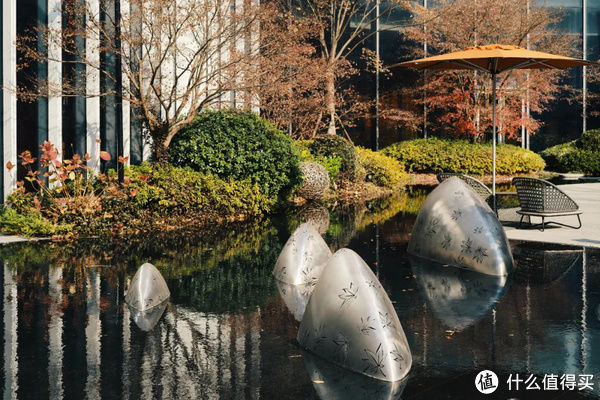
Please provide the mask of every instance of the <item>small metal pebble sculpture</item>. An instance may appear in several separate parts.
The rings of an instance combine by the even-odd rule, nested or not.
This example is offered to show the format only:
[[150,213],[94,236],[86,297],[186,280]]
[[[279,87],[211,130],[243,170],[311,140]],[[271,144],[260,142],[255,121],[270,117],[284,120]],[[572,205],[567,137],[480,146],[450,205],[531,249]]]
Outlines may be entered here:
[[331,251],[323,239],[315,229],[309,223],[304,223],[297,228],[287,241],[279,256],[273,271],[273,274],[277,280],[293,285],[307,285],[313,287],[317,282],[325,265],[331,256]]
[[495,214],[479,195],[463,181],[455,176],[439,184],[428,196],[420,210],[414,225],[408,247],[408,253],[440,263],[469,269],[490,275],[504,276],[513,270],[513,259],[508,241],[501,224]]
[[159,305],[170,297],[170,292],[165,280],[159,271],[151,263],[144,263],[137,271],[130,283],[125,299],[128,305],[140,311],[145,311]]
[[405,334],[390,299],[374,274],[361,257],[350,249],[341,249],[332,256],[324,270],[310,298],[300,325],[297,338],[300,345],[315,354],[350,370],[378,379],[392,382],[402,379],[411,368],[412,358]]
[[406,385],[406,379],[393,382],[389,382],[362,375],[336,365],[327,361],[308,352],[303,352],[303,357],[307,371],[312,382],[315,390],[320,399],[325,400],[360,400],[364,399],[373,400],[399,400]]
[[318,163],[314,162],[306,161],[300,163],[299,168],[303,176],[303,182],[296,190],[296,194],[301,197],[308,200],[320,200],[324,198],[328,191],[330,186],[330,178],[327,169]]
[[495,276],[451,266],[446,266],[411,255],[410,263],[420,289],[437,318],[449,328],[460,331],[474,324],[486,315],[490,313],[493,307],[502,300],[507,290],[507,276]]

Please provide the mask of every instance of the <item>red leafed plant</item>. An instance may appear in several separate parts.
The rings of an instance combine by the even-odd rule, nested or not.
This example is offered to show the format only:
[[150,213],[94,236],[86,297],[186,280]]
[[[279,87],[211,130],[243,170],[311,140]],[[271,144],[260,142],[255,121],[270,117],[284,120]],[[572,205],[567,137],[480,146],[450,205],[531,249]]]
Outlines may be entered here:
[[[43,217],[62,225],[69,226],[76,224],[95,224],[112,217],[111,213],[104,212],[103,206],[107,201],[114,200],[120,197],[126,199],[129,195],[121,189],[121,185],[115,177],[97,173],[89,168],[86,164],[91,158],[87,153],[82,157],[76,153],[71,159],[60,160],[58,151],[53,144],[47,141],[40,146],[39,164],[29,151],[25,151],[19,155],[20,163],[25,170],[24,180],[17,182],[17,187],[6,203],[22,214],[26,214],[33,209],[40,213]],[[101,159],[110,159],[110,155],[106,152],[101,152]],[[127,158],[120,158],[119,162],[125,162]]]

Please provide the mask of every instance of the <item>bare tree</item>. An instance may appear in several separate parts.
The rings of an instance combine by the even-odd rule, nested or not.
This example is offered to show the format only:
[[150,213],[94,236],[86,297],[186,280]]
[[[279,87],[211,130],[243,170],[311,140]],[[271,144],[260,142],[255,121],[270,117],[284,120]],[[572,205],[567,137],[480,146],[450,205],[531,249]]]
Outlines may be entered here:
[[[268,52],[278,50],[271,42],[279,39],[269,31],[269,26],[260,26],[261,15],[272,13],[272,6],[258,4],[258,0],[129,0],[129,9],[117,18],[100,1],[100,8],[93,9],[88,0],[63,2],[63,15],[69,15],[62,28],[45,26],[19,39],[19,47],[23,55],[23,63],[53,61],[85,66],[70,78],[66,77],[58,86],[50,81],[36,78],[19,88],[21,98],[35,98],[41,96],[114,96],[130,103],[136,111],[152,139],[154,154],[159,163],[167,160],[167,150],[174,136],[191,122],[200,110],[217,105],[240,106],[234,93],[242,93],[243,107],[251,108],[257,105],[257,100],[252,94],[252,86],[260,84],[260,58],[269,56]],[[93,73],[114,84],[103,85],[99,91],[93,93],[80,83]],[[62,45],[64,57],[53,60],[41,48],[50,48]],[[80,44],[84,41],[97,41],[99,54],[88,51]],[[45,39],[44,47],[36,44],[40,37]],[[107,60],[112,60],[114,68],[106,68]]]
[[[376,33],[374,27],[376,21],[390,17],[391,12],[408,3],[403,0],[395,0],[383,2],[376,0],[309,0],[293,2],[292,6],[300,18],[305,18],[318,26],[317,37],[318,48],[321,56],[325,63],[325,99],[326,111],[329,117],[328,133],[336,134],[337,103],[337,91],[336,82],[339,77],[345,74],[348,67],[348,58],[356,49],[361,48],[364,43]],[[398,28],[391,24],[386,24],[386,29]]]

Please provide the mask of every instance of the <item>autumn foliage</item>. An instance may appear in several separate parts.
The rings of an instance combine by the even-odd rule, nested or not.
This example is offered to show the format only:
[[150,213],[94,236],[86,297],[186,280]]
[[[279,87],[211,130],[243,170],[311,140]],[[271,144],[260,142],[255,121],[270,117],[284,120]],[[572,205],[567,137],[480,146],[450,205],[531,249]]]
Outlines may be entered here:
[[[563,17],[560,11],[536,5],[527,0],[441,0],[436,8],[426,9],[419,5],[413,5],[410,10],[415,16],[416,25],[404,31],[405,35],[414,45],[408,58],[420,58],[425,56],[423,45],[427,43],[428,55],[438,54],[465,49],[470,46],[496,43],[518,46],[562,55],[573,56],[576,42],[572,36],[566,35],[555,27]],[[409,126],[417,119],[423,119],[423,110],[427,109],[427,121],[429,128],[439,134],[467,138],[480,139],[492,129],[491,78],[489,74],[472,71],[421,72],[414,86],[400,90],[396,95],[411,99],[400,118]],[[511,138],[517,137],[522,125],[533,135],[540,127],[541,123],[536,117],[560,94],[566,97],[563,81],[566,72],[551,70],[515,70],[498,76],[498,124],[499,134]],[[403,70],[398,70],[394,73],[410,73]]]

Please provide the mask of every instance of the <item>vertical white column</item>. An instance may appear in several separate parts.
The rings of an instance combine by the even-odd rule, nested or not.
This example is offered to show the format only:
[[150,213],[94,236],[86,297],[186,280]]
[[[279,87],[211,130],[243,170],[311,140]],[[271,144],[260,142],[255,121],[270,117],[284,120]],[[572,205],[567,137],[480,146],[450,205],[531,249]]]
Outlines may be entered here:
[[18,356],[17,352],[18,340],[17,328],[18,324],[18,301],[17,284],[12,270],[5,261],[4,268],[4,296],[3,300],[4,312],[4,386],[4,400],[17,399],[17,393],[18,383],[17,379],[18,371]]
[[251,338],[251,375],[249,380],[252,391],[251,397],[254,399],[260,399],[261,369],[261,353],[260,349],[261,329],[261,312],[260,308],[251,316],[250,330]]
[[48,141],[53,144],[59,153],[59,158],[62,154],[62,50],[62,41],[61,37],[62,25],[62,7],[61,0],[48,0],[48,27],[49,33],[48,44],[48,82],[49,86],[48,107]]
[[4,165],[0,166],[3,172],[4,194],[3,192],[4,200],[9,195],[16,186],[16,168],[9,170],[5,166],[9,162],[16,166],[17,162],[17,99],[15,90],[17,85],[16,60],[16,22],[17,0],[3,0],[2,7],[2,57],[3,79],[2,101],[3,101],[3,131],[2,141],[3,161]]
[[86,392],[89,400],[100,399],[100,384],[101,344],[100,297],[100,276],[96,268],[88,268],[87,295],[87,311],[88,319],[85,332],[86,336],[86,349],[87,371]]
[[[584,133],[587,129],[587,66],[583,66],[582,77],[583,82],[582,95],[582,130]],[[587,41],[588,32],[587,25],[587,0],[582,0],[582,17],[583,15],[582,28],[583,32],[582,33],[583,38],[582,45],[582,58],[585,59],[587,58]]]
[[49,392],[50,398],[58,399],[63,397],[62,376],[63,345],[62,341],[63,323],[62,300],[62,287],[61,283],[62,277],[62,267],[50,268],[49,275],[49,296],[51,300],[50,311],[50,320],[48,328],[49,354],[48,368],[49,388]]
[[99,96],[100,90],[100,56],[99,52],[100,40],[100,34],[98,28],[100,9],[99,0],[87,0],[88,15],[86,17],[86,58],[88,62],[86,69],[86,149],[91,158],[87,165],[93,170],[98,171],[100,167],[100,160],[99,156],[100,148],[100,100]]
[[[130,157],[131,141],[130,107],[130,102],[123,97],[129,96],[129,77],[125,71],[129,71],[130,65],[122,66],[122,88],[121,90],[123,95],[122,100],[122,116],[123,148],[123,157]],[[126,33],[125,37],[129,37],[128,33],[130,29],[130,4],[129,0],[120,0],[120,10],[121,18],[120,22],[121,26],[121,32]],[[126,41],[122,41],[122,54],[129,54],[129,43]],[[121,57],[122,63],[129,63],[129,57]],[[128,165],[130,161],[128,159],[127,164]]]

